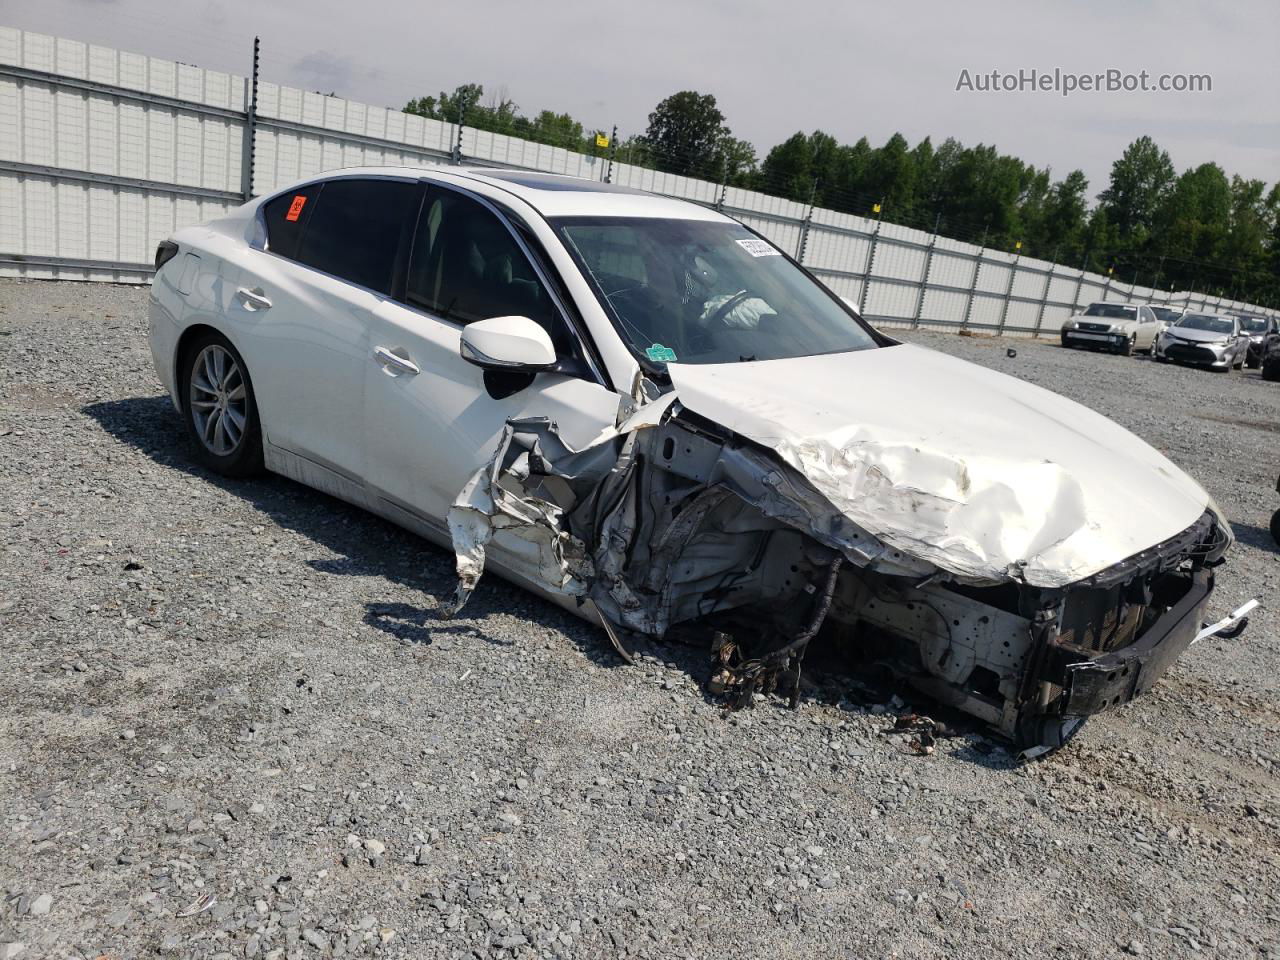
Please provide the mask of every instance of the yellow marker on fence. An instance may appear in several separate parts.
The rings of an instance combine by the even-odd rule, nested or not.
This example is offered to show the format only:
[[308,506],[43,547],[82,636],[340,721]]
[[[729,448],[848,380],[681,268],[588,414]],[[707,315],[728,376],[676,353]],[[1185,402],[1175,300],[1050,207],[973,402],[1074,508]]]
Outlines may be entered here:
[[878,215],[881,211],[881,204],[876,203],[873,205],[872,212]]
[[595,137],[595,143],[597,148],[608,148],[610,143],[609,136],[602,133],[597,133]]

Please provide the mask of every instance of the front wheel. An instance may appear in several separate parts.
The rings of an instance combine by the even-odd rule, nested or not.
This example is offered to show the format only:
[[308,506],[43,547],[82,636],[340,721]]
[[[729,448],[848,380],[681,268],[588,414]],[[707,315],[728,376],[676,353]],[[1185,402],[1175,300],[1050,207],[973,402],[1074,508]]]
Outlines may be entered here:
[[1280,511],[1276,511],[1272,516],[1270,522],[1270,532],[1273,539],[1280,546]]
[[1134,351],[1136,336],[1131,336],[1121,345],[1116,348],[1115,352],[1123,356],[1132,356]]
[[1261,372],[1262,379],[1271,382],[1280,381],[1280,362],[1273,362],[1268,363],[1263,361]]
[[209,469],[227,477],[245,477],[262,470],[263,456],[260,423],[251,380],[243,359],[229,341],[219,334],[211,332],[198,337],[183,354],[181,394],[187,429],[195,445],[197,461]]

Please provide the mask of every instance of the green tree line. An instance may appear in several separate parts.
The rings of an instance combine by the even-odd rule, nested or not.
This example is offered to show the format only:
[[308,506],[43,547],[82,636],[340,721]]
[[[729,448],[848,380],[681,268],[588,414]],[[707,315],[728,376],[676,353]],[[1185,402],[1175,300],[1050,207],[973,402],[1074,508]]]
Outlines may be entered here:
[[[988,145],[965,146],[951,137],[936,145],[927,137],[913,145],[899,133],[875,147],[865,137],[849,145],[822,131],[798,132],[758,158],[752,144],[734,137],[713,95],[684,90],[663,99],[649,116],[646,131],[609,146],[614,157],[625,162],[781,196],[803,203],[937,232],[959,239],[1115,275],[1120,279],[1163,289],[1217,292],[1257,303],[1280,304],[1280,185],[1230,175],[1214,162],[1177,172],[1167,152],[1146,135],[1134,140],[1113,164],[1107,185],[1091,199],[1088,178],[1078,169],[1060,177]],[[450,92],[408,102],[405,112],[599,155],[597,136],[605,132],[587,128],[568,114],[545,110],[527,117],[505,93],[485,99],[482,85],[465,84]]]

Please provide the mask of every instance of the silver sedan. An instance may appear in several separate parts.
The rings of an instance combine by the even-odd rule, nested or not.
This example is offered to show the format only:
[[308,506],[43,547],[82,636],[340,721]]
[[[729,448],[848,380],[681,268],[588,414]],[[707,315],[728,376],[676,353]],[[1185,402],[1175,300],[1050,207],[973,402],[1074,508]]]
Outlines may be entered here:
[[1242,332],[1238,318],[1232,316],[1201,313],[1188,313],[1158,336],[1153,355],[1158,359],[1221,370],[1243,367],[1249,347],[1249,337]]

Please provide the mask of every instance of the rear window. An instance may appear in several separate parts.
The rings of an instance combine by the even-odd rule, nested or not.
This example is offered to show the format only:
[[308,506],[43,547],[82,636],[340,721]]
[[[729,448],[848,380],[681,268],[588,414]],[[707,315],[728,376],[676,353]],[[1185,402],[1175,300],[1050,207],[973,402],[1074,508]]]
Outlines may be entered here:
[[318,198],[303,205],[315,207],[306,223],[295,257],[298,262],[381,293],[390,292],[397,254],[401,246],[402,235],[409,226],[419,192],[418,184],[389,180],[340,179],[326,182]]
[[1096,303],[1089,306],[1085,312],[1084,316],[1119,319],[1135,319],[1137,312],[1135,307],[1115,304]]
[[289,259],[295,259],[302,233],[315,207],[315,200],[320,191],[320,184],[315,184],[286,193],[267,202],[263,207],[263,215],[267,232],[267,249]]

